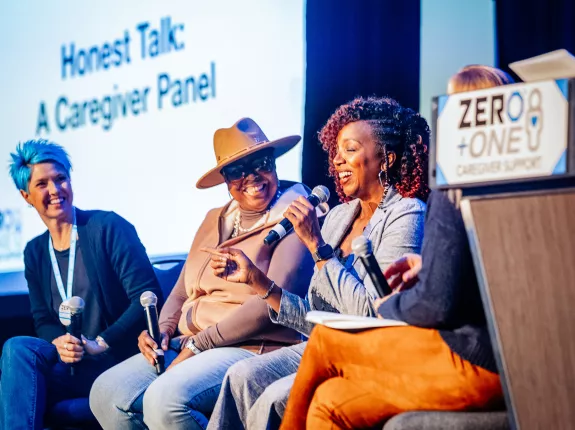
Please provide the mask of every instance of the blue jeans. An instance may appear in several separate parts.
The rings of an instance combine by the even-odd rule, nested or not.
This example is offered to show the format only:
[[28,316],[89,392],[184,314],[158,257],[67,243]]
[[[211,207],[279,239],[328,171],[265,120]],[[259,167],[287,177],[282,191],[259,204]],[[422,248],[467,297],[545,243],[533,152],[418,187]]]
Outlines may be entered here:
[[[207,427],[209,417],[216,402],[225,373],[232,364],[255,354],[240,348],[224,347],[205,351],[182,362],[160,376],[156,374],[155,369],[140,353],[121,363],[104,373],[94,383],[90,396],[90,406],[103,429],[143,429],[150,428],[155,430],[171,428],[184,429],[203,429]],[[178,352],[170,348],[165,354],[166,367],[174,360]]]
[[241,429],[260,430],[278,428],[286,406],[290,390],[307,342],[285,347],[269,353],[244,360],[230,367],[225,376],[218,399],[209,422],[208,430]]
[[20,430],[37,429],[43,429],[44,416],[51,406],[62,400],[88,396],[92,384],[99,374],[114,364],[113,358],[104,355],[98,359],[86,358],[76,365],[74,377],[70,375],[70,366],[60,362],[56,347],[44,340],[32,337],[18,336],[10,339],[4,344],[1,361],[0,394],[0,429]]

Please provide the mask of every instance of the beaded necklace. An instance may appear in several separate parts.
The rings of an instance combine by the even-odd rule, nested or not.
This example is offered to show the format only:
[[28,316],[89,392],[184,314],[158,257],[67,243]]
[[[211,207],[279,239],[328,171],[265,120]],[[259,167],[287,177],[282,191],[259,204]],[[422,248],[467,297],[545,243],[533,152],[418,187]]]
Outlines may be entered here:
[[242,234],[247,233],[260,227],[266,223],[269,219],[270,211],[277,202],[282,193],[279,188],[275,196],[267,210],[263,213],[261,218],[249,228],[245,228],[241,227],[241,211],[238,207],[238,210],[234,220],[234,228],[231,237],[234,238]]

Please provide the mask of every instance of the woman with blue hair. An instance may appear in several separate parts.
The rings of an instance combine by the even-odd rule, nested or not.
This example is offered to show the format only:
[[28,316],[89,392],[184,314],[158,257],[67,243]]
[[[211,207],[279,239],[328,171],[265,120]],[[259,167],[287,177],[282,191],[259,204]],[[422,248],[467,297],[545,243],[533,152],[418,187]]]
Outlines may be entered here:
[[[115,213],[96,210],[84,211],[74,207],[72,185],[70,176],[71,164],[66,151],[59,145],[43,140],[31,140],[17,146],[15,153],[11,154],[10,174],[23,199],[35,209],[48,230],[30,241],[24,251],[25,275],[28,285],[32,314],[38,338],[20,336],[9,339],[4,345],[1,360],[0,399],[0,429],[44,429],[44,417],[52,405],[61,400],[88,396],[92,384],[98,375],[137,351],[136,337],[145,326],[145,318],[139,302],[140,295],[145,291],[152,291],[161,298],[161,291],[145,250],[133,226]],[[59,317],[65,317],[65,302],[73,296],[79,296],[85,302],[81,338],[68,334]]]

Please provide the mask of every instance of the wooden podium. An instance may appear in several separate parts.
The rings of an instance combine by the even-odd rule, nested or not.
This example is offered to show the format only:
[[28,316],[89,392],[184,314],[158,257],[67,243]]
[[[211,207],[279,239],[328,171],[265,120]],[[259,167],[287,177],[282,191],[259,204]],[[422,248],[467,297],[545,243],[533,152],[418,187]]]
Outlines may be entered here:
[[433,139],[430,148],[430,182],[433,189],[460,190],[463,196],[460,205],[467,231],[491,337],[504,391],[511,428],[525,430],[575,430],[575,79],[563,79],[511,85],[433,98]]
[[512,428],[521,429],[575,429],[575,188],[562,190],[499,196],[499,195],[462,199],[461,208],[468,234],[504,389]]

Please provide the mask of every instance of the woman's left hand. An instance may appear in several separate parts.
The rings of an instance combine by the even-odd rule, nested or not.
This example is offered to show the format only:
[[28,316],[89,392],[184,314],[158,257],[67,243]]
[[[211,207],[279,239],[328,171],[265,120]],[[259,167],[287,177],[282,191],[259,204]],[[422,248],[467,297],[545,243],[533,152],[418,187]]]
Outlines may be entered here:
[[106,351],[107,349],[105,346],[101,345],[97,342],[95,340],[91,340],[87,339],[83,334],[82,337],[82,344],[83,342],[85,352],[90,355],[98,355]]
[[294,227],[294,230],[302,242],[312,254],[316,252],[318,247],[324,243],[315,208],[313,206],[307,199],[301,196],[292,202],[292,203],[284,213],[284,217],[290,221]]
[[177,356],[168,367],[165,371],[168,371],[181,362],[186,360],[186,359],[190,358],[195,355],[193,351],[188,348],[184,347]]

